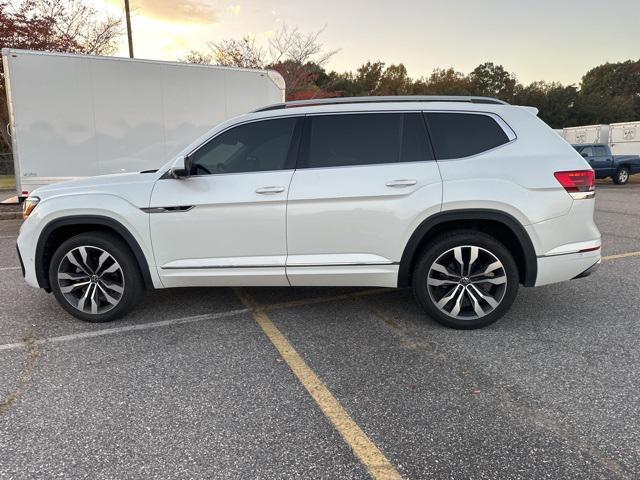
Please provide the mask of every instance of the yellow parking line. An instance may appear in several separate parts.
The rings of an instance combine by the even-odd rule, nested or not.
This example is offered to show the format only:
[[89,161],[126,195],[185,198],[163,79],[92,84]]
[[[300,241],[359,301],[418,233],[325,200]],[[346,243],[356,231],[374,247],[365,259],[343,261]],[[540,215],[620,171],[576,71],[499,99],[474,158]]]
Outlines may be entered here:
[[629,257],[640,256],[640,251],[635,251],[637,252],[631,252],[613,255],[607,256],[602,257],[602,260],[606,261]]
[[390,480],[403,478],[375,444],[368,437],[349,415],[323,382],[313,371],[291,344],[270,319],[264,309],[257,304],[250,296],[236,288],[236,293],[244,304],[251,312],[255,320],[276,348],[283,359],[317,404],[374,479]]

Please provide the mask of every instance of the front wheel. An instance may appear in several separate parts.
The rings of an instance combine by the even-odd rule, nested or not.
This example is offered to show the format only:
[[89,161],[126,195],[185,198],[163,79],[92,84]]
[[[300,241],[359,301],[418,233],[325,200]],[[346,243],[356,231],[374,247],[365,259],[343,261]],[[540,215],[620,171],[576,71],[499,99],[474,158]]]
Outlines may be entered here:
[[49,280],[52,291],[58,302],[68,313],[84,321],[93,322],[106,322],[114,320],[131,310],[140,299],[143,292],[143,285],[137,262],[128,248],[118,237],[101,232],[91,232],[77,235],[62,243],[52,256],[49,271]]
[[627,183],[629,179],[629,171],[627,167],[620,167],[617,171],[615,175],[612,177],[615,184],[619,185],[623,185]]
[[426,247],[414,266],[412,280],[414,295],[417,301],[435,321],[447,327],[461,329],[474,329],[486,326],[498,320],[508,311],[516,296],[519,284],[519,278],[517,266],[511,254],[499,241],[487,234],[476,231],[456,231],[437,238]]

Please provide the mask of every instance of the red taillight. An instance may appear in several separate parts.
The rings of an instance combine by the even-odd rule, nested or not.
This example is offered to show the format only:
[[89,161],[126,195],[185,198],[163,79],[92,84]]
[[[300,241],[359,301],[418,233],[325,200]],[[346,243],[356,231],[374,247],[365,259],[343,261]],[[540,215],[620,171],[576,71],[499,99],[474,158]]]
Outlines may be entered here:
[[555,172],[554,176],[565,189],[569,193],[575,198],[592,198],[595,194],[595,174],[593,170],[580,170],[578,171],[569,171]]

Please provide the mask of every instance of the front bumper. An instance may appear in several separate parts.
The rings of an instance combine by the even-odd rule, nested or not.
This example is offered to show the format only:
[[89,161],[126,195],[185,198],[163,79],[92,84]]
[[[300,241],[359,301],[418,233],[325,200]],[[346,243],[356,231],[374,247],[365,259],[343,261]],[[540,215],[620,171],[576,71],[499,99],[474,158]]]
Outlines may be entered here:
[[20,255],[20,250],[18,245],[16,243],[16,248],[17,254],[19,261],[23,277],[25,276],[25,269],[21,254]]
[[37,280],[35,268],[35,253],[38,234],[37,224],[28,219],[22,224],[17,241],[17,249],[25,280],[29,285],[35,288],[41,288]]

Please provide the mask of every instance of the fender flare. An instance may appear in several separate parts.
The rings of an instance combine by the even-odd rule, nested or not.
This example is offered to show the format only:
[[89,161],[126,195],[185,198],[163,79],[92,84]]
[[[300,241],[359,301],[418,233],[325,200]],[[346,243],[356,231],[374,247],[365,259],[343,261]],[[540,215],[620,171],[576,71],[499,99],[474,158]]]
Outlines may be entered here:
[[401,258],[398,276],[398,288],[410,286],[410,274],[413,261],[421,242],[433,228],[445,222],[470,220],[477,221],[487,220],[501,223],[511,231],[518,241],[524,254],[525,271],[523,284],[527,287],[534,287],[537,276],[537,256],[529,235],[520,222],[510,214],[500,211],[485,209],[473,209],[469,210],[454,210],[437,213],[424,220],[415,230],[406,245]]
[[76,215],[55,219],[46,224],[42,230],[38,239],[35,252],[35,268],[36,278],[41,288],[50,291],[49,279],[45,272],[44,255],[45,257],[45,246],[52,233],[58,228],[68,226],[87,226],[96,225],[110,228],[120,235],[132,252],[141,272],[145,288],[150,289],[154,288],[147,260],[138,242],[125,226],[113,219],[108,217],[96,215]]

